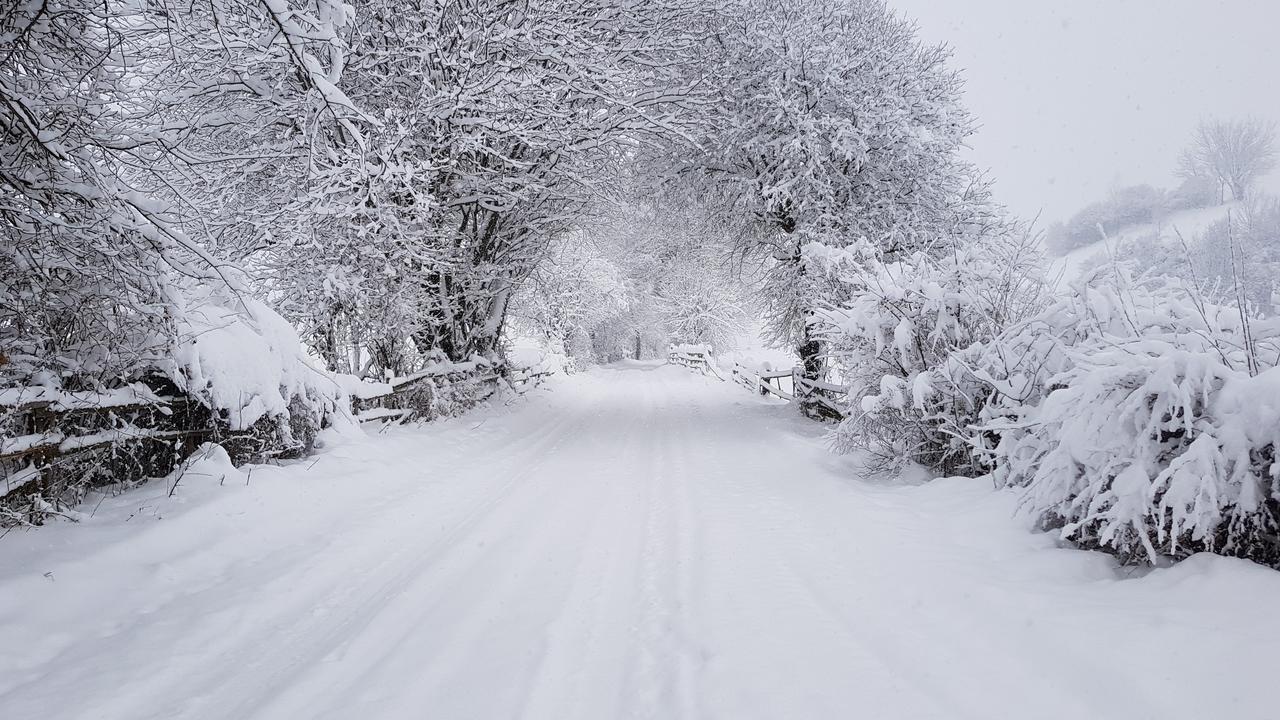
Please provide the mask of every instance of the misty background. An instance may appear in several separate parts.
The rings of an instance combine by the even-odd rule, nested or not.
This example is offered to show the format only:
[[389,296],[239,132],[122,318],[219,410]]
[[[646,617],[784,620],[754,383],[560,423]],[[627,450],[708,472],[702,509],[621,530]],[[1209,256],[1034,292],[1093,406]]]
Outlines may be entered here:
[[[981,125],[971,144],[972,159],[995,179],[997,198],[1025,218],[1041,213],[1041,227],[1066,217],[1116,186],[1144,183],[1173,187],[1177,157],[1200,119],[1258,117],[1280,121],[1280,97],[1266,79],[1280,64],[1280,47],[1273,38],[1280,23],[1280,5],[1239,0],[1076,0],[1070,3],[1029,3],[1006,0],[974,0],[962,3],[938,3],[931,0],[894,0],[900,10],[918,22],[922,40],[948,44],[955,51],[952,66],[964,73],[967,104]],[[1275,173],[1263,181],[1268,189],[1280,187]]]

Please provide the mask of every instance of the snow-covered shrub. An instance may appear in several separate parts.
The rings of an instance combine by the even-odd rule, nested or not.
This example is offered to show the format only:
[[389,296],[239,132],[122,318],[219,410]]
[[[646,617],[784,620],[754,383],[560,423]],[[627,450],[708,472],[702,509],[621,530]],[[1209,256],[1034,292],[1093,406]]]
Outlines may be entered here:
[[841,447],[865,449],[888,464],[912,461],[950,473],[974,471],[968,439],[985,401],[982,385],[950,365],[956,354],[987,340],[1038,310],[1046,293],[1035,239],[1008,227],[1005,231],[979,242],[964,243],[948,253],[917,252],[890,262],[868,245],[838,250],[814,245],[806,249],[811,258],[841,280],[851,298],[840,306],[815,313],[816,334],[827,343],[838,371],[848,389],[849,413],[836,434]]
[[1257,196],[1221,220],[1205,228],[1201,234],[1190,241],[1190,271],[1184,271],[1181,277],[1197,282],[1210,299],[1227,304],[1243,301],[1256,311],[1268,315],[1276,313],[1275,279],[1280,270],[1280,199]]
[[1023,488],[1023,504],[1045,527],[1058,529],[1064,539],[1111,551],[1126,559],[1156,559],[1160,554],[1178,557],[1205,550],[1276,563],[1280,558],[1272,541],[1280,516],[1280,467],[1274,464],[1275,441],[1280,435],[1280,386],[1275,369],[1280,328],[1242,315],[1238,309],[1205,303],[1197,294],[1170,283],[1140,284],[1118,267],[1079,285],[1043,312],[985,345],[964,369],[993,391],[973,438],[977,450],[991,458],[997,483]]
[[[1014,324],[990,340],[953,355],[945,366],[953,377],[970,379],[986,387],[989,394],[978,428],[970,435],[974,453],[991,464],[1006,453],[1008,445],[1027,432],[1028,418],[1055,388],[1065,387],[1059,379],[1074,368],[1079,360],[1124,338],[1179,335],[1210,338],[1225,351],[1231,347],[1232,334],[1223,330],[1241,324],[1236,310],[1203,302],[1199,295],[1164,277],[1152,277],[1139,282],[1122,262],[1098,268],[1054,296],[1047,306],[1031,317]],[[994,470],[997,482],[1008,482],[1002,464]]]
[[350,404],[342,385],[325,371],[316,368],[305,354],[295,327],[259,300],[236,293],[221,284],[186,285],[181,296],[183,312],[175,321],[176,340],[168,359],[159,367],[178,390],[212,410],[230,434],[251,432],[258,437],[259,451],[273,454],[306,452],[311,447],[316,432],[336,414],[345,416]]
[[172,282],[168,289],[169,325],[174,336],[168,345],[140,359],[135,373],[83,391],[68,387],[61,376],[47,374],[42,383],[0,388],[0,457],[0,512],[13,522],[34,523],[74,507],[91,487],[165,476],[200,442],[219,442],[236,462],[302,455],[310,450],[321,427],[346,421],[349,408],[347,394],[334,376],[311,367],[292,325],[260,302],[236,293],[225,283]]
[[1280,521],[1280,479],[1275,471],[1275,442],[1280,436],[1280,377],[1274,369],[1257,378],[1226,366],[1212,351],[1189,351],[1161,341],[1135,340],[1111,350],[1095,353],[1055,380],[1067,386],[1051,393],[1034,415],[1036,430],[1002,458],[1007,479],[1027,486],[1025,501],[1049,527],[1060,527],[1062,536],[1084,545],[1110,548],[1124,557],[1182,556],[1203,550],[1250,556],[1262,548],[1268,561],[1280,560],[1267,536],[1275,533]]
[[1218,181],[1207,175],[1193,175],[1184,178],[1177,188],[1170,192],[1167,197],[1167,208],[1170,212],[1209,207],[1219,204],[1221,200],[1221,189]]
[[1166,242],[1160,233],[1152,231],[1139,236],[1120,244],[1113,248],[1107,248],[1108,253],[1100,253],[1082,262],[1080,266],[1083,273],[1103,269],[1113,261],[1119,261],[1127,265],[1131,271],[1139,274],[1152,276],[1163,275],[1179,278],[1191,279],[1190,266],[1191,258],[1186,249],[1175,243]]
[[1177,235],[1177,240],[1166,239],[1154,232],[1117,245],[1113,258],[1099,257],[1082,265],[1087,269],[1104,269],[1114,259],[1126,265],[1132,273],[1147,276],[1165,276],[1197,290],[1210,302],[1227,305],[1245,304],[1249,311],[1269,316],[1275,313],[1276,304],[1274,279],[1280,271],[1280,201],[1266,196],[1256,196],[1249,201],[1230,207],[1224,215],[1195,235]]

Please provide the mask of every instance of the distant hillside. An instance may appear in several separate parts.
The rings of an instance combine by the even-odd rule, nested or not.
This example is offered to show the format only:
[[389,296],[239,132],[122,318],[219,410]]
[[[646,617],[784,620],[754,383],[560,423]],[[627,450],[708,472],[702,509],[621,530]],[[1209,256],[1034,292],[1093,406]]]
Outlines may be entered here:
[[1156,233],[1166,243],[1177,245],[1179,232],[1189,242],[1206,228],[1219,220],[1224,219],[1229,211],[1239,208],[1239,203],[1231,202],[1216,206],[1194,209],[1173,213],[1156,223],[1129,226],[1108,238],[1073,250],[1060,257],[1050,258],[1050,274],[1068,280],[1078,277],[1085,269],[1104,261],[1128,243]]

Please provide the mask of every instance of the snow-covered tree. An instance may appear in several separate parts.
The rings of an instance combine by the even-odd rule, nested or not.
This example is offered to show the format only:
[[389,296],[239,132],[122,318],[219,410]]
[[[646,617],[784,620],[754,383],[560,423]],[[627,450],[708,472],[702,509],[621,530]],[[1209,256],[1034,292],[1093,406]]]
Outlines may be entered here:
[[701,256],[702,263],[691,263],[678,268],[663,282],[658,299],[658,311],[667,334],[672,342],[680,344],[693,344],[708,345],[720,352],[733,349],[747,330],[750,314],[739,289],[721,273],[707,272],[707,267],[712,262]]
[[0,61],[0,252],[0,372],[6,382],[41,382],[95,387],[143,372],[163,356],[174,335],[173,318],[178,305],[172,280],[179,277],[218,279],[218,262],[187,234],[173,208],[143,192],[126,171],[135,158],[173,155],[174,147],[147,121],[153,109],[136,101],[135,92],[139,79],[131,62],[144,52],[146,39],[132,31],[139,15],[128,8],[76,0],[55,0],[51,2],[14,4],[0,19],[5,51]]
[[728,214],[753,220],[752,232],[742,234],[746,252],[770,256],[773,266],[765,291],[772,331],[778,341],[796,344],[809,374],[823,374],[822,346],[807,330],[814,309],[849,299],[847,288],[812,265],[803,249],[815,243],[832,248],[867,247],[890,258],[941,245],[951,238],[980,231],[992,214],[981,182],[958,154],[973,125],[960,102],[960,79],[946,67],[947,50],[920,43],[910,22],[896,15],[881,0],[783,0],[741,0],[724,5],[722,27],[707,46],[705,61],[726,109],[698,138],[703,152],[677,165],[681,176],[698,180],[701,195],[721,204]]
[[1211,178],[1218,182],[1220,187],[1230,191],[1233,199],[1242,201],[1258,180],[1274,169],[1280,149],[1276,144],[1275,123],[1256,119],[1204,121],[1197,125],[1191,141],[1180,160],[1179,173],[1184,178]]
[[626,310],[628,298],[624,278],[619,268],[586,238],[575,234],[555,241],[549,254],[524,283],[513,302],[513,319],[523,324],[553,352],[562,353],[584,362],[592,360],[592,333],[605,321]]
[[[593,209],[593,217],[582,229],[557,241],[550,256],[541,263],[517,295],[514,312],[517,317],[535,320],[534,325],[555,351],[557,342],[590,352],[590,359],[574,353],[582,362],[663,356],[669,343],[701,343],[728,350],[738,341],[751,314],[740,279],[728,270],[726,241],[713,218],[699,215],[696,208],[677,208],[617,202]],[[571,338],[590,338],[589,345],[566,342]]]
[[353,373],[406,370],[407,343],[418,298],[405,276],[409,258],[421,257],[424,250],[414,231],[431,223],[431,203],[416,203],[406,212],[397,211],[400,197],[417,197],[413,165],[405,166],[395,149],[405,134],[390,118],[370,115],[383,109],[372,102],[352,71],[357,9],[327,0],[264,2],[215,0],[190,6],[157,4],[151,17],[169,48],[151,63],[148,91],[165,111],[165,126],[184,143],[181,163],[149,163],[146,168],[156,194],[167,194],[211,246],[253,272],[259,296],[268,297],[302,328],[304,338],[332,369]]
[[398,7],[395,11],[370,15],[352,49],[357,57],[349,71],[378,99],[372,104],[379,112],[405,115],[396,121],[407,133],[400,146],[416,162],[415,185],[423,197],[406,204],[428,203],[434,210],[428,256],[410,262],[423,296],[413,340],[425,348],[438,348],[451,358],[495,352],[511,294],[544,256],[553,239],[571,230],[594,192],[586,178],[598,177],[624,142],[665,129],[680,109],[681,94],[653,78],[673,61],[665,54],[683,42],[671,20],[686,11],[676,3],[629,5],[598,1],[507,3],[490,0],[455,0],[418,9]]

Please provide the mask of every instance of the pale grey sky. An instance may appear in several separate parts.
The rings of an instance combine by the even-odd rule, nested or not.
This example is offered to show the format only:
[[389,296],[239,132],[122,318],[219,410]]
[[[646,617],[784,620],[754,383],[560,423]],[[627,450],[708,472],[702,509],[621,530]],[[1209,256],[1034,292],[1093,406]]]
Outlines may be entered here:
[[[952,45],[955,66],[965,72],[967,103],[982,125],[972,144],[974,161],[994,174],[999,198],[1026,218],[1043,209],[1042,221],[1062,219],[1116,185],[1142,182],[1170,186],[1177,155],[1199,117],[1263,116],[1280,121],[1280,0],[903,0],[889,1],[918,22],[924,40]],[[1273,174],[1268,186],[1280,185]]]

